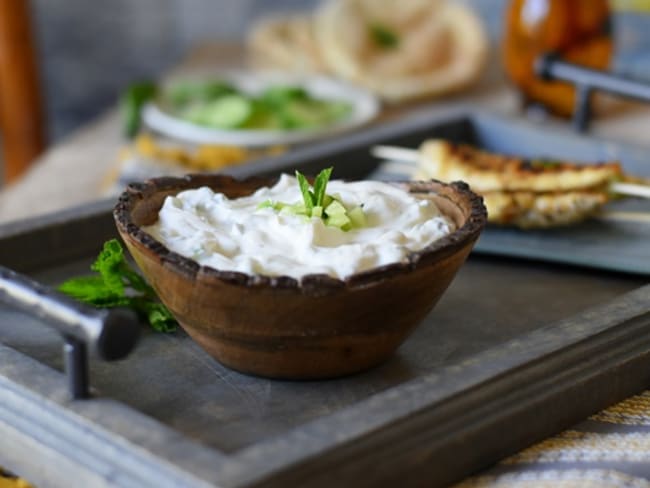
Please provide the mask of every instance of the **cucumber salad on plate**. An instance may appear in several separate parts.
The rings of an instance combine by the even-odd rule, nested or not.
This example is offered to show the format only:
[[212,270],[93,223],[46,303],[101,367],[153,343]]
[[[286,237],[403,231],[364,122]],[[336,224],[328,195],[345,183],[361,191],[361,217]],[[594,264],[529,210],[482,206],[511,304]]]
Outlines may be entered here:
[[157,89],[155,94],[145,106],[142,114],[144,123],[151,129],[167,136],[193,143],[214,143],[256,146],[302,142],[358,126],[372,119],[378,111],[378,101],[366,91],[339,81],[321,77],[299,77],[273,73],[230,72],[208,78],[177,80]]

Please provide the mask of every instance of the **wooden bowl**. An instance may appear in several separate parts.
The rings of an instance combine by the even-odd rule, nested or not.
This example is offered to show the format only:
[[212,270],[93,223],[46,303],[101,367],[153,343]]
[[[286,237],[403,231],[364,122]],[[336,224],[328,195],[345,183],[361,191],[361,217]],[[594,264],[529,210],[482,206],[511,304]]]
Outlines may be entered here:
[[239,180],[220,175],[193,175],[182,178],[161,178],[130,186],[121,196],[114,212],[117,228],[133,257],[163,302],[176,317],[185,331],[213,357],[224,364],[239,371],[267,377],[301,379],[335,377],[364,370],[387,359],[434,306],[468,255],[486,222],[486,211],[481,198],[470,191],[465,183],[444,184],[436,181],[396,183],[407,191],[435,201],[442,212],[455,222],[457,230],[417,252],[410,253],[407,262],[387,265],[352,275],[342,280],[323,275],[308,275],[299,280],[289,277],[270,277],[213,269],[172,252],[140,228],[154,223],[165,198],[183,190],[207,186],[232,198],[251,194],[260,187],[273,185],[274,181],[266,179]]

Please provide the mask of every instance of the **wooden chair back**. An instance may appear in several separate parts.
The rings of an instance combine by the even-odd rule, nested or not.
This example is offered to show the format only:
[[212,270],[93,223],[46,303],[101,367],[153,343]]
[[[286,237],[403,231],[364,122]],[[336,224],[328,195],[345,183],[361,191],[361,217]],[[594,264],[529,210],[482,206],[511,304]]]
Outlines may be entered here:
[[4,172],[4,183],[10,183],[22,175],[45,147],[45,132],[42,102],[30,15],[29,0],[0,0],[0,127]]

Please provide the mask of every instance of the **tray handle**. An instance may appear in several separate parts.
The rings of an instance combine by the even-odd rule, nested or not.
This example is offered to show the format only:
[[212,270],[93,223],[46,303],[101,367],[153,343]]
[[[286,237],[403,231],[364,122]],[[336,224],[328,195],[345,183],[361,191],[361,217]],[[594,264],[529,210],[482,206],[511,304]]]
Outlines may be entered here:
[[641,101],[650,102],[650,84],[645,83],[604,71],[592,69],[564,61],[556,53],[547,53],[537,59],[535,65],[536,74],[544,80],[558,80],[573,84],[576,88],[576,98],[574,111],[573,126],[579,132],[585,132],[588,128],[591,117],[590,103],[591,94],[596,90],[602,91],[623,97]]
[[64,338],[64,366],[68,381],[68,388],[73,399],[89,398],[88,373],[88,352],[101,359],[108,361],[120,359],[128,355],[133,349],[139,337],[140,327],[137,317],[132,311],[124,309],[97,309],[81,303],[10,269],[0,266],[0,299],[19,310],[42,319],[45,324],[57,330]]

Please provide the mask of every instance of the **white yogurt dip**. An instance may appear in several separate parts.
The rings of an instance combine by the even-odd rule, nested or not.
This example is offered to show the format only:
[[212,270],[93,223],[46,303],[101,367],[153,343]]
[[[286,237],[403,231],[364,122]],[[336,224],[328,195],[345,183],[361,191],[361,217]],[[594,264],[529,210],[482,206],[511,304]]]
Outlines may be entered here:
[[277,211],[271,208],[257,208],[260,203],[267,200],[294,204],[303,201],[296,178],[284,174],[275,186],[261,188],[252,195],[232,200],[206,187],[181,192],[175,196],[167,197],[159,213],[158,222],[143,229],[173,251],[204,265],[220,270],[272,276],[284,275],[299,278],[307,274],[320,273],[339,278],[380,266],[405,260],[409,252],[419,250],[455,230],[453,223],[441,213],[433,201],[416,197],[393,185],[375,181],[348,182],[330,181],[327,187],[327,194],[337,195],[347,208],[363,205],[366,222],[364,226],[347,231],[325,225],[322,219]]

